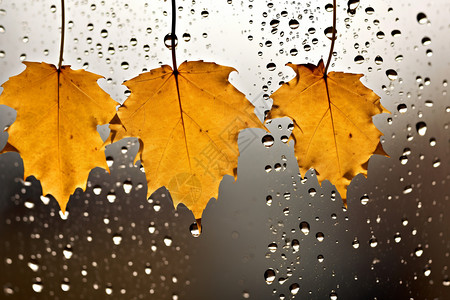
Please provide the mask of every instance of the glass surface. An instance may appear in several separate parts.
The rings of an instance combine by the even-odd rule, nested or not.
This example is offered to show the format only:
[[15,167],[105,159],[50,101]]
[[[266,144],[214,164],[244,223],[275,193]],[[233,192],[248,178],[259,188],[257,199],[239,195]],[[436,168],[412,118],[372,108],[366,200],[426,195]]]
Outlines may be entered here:
[[[364,74],[360,81],[381,97],[381,103],[392,113],[375,116],[372,121],[383,134],[381,141],[389,158],[376,155],[370,159],[367,178],[359,174],[349,186],[347,210],[330,182],[319,185],[313,170],[300,174],[293,148],[294,140],[282,141],[291,134],[289,117],[273,120],[266,126],[275,140],[271,147],[265,147],[261,141],[266,132],[261,129],[245,129],[239,135],[240,152],[237,181],[231,176],[224,176],[217,200],[211,199],[201,219],[202,233],[198,236],[192,213],[182,205],[174,209],[168,192],[163,186],[148,199],[145,175],[134,161],[139,145],[134,138],[124,139],[106,148],[111,174],[100,168],[92,169],[85,192],[78,188],[69,202],[66,215],[62,214],[57,203],[51,196],[43,198],[39,181],[33,177],[23,178],[23,163],[18,153],[0,154],[0,298],[25,299],[216,299],[448,299],[450,295],[449,119],[450,105],[448,90],[449,70],[450,2],[444,1],[337,1],[337,38],[330,70]],[[317,63],[321,58],[326,61],[331,45],[324,32],[332,25],[331,1],[196,1],[177,1],[177,61],[211,61],[236,68],[229,79],[255,106],[255,113],[262,120],[273,101],[268,97],[295,74],[285,63]],[[171,25],[171,1],[66,1],[66,28],[64,64],[103,75],[98,84],[119,104],[124,102],[129,94],[122,82],[164,64],[172,65],[171,51],[163,44]],[[23,60],[58,64],[61,21],[60,1],[0,1],[0,83],[24,70]],[[16,114],[12,109],[0,105],[0,128],[13,124]],[[0,135],[0,148],[6,144],[7,132]],[[98,130],[104,139],[109,128],[102,126]]]

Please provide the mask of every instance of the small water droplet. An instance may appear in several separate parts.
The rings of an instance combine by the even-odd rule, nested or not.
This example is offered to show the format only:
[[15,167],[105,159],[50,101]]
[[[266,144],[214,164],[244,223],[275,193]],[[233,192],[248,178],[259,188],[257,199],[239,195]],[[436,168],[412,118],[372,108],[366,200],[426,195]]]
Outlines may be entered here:
[[113,243],[116,245],[120,245],[120,244],[122,240],[122,236],[119,234],[115,234],[114,236],[113,234],[112,240],[113,238]]
[[375,248],[378,244],[377,239],[374,237],[370,239],[369,242],[370,247]]
[[358,239],[356,238],[355,238],[352,243],[353,248],[355,249],[359,248],[360,243]]
[[272,284],[275,279],[276,275],[275,276],[275,271],[272,269],[267,269],[264,274],[264,276],[266,283],[270,285],[271,284]]
[[271,62],[267,64],[266,68],[270,71],[274,71],[276,68],[276,64],[272,62]]
[[354,58],[354,62],[358,64],[362,64],[364,61],[364,57],[362,55],[358,55]]
[[191,224],[189,229],[193,237],[199,237],[201,232],[199,227],[197,223],[195,222]]
[[128,180],[124,182],[123,185],[124,192],[128,194],[131,192],[132,188],[132,182]]
[[420,12],[422,13],[418,13],[416,18],[417,18],[418,23],[423,25],[424,24],[428,23],[428,21],[427,17],[424,13]]
[[172,240],[171,238],[166,236],[164,239],[164,244],[168,247],[170,247],[171,246],[173,241]]
[[106,29],[102,29],[100,33],[101,37],[104,38],[108,37],[108,31]]
[[272,253],[276,252],[276,251],[278,247],[276,243],[274,241],[272,244],[271,242],[268,246],[269,251]]
[[364,195],[360,198],[360,201],[362,205],[367,205],[369,201],[369,198],[367,194],[366,194]]
[[398,77],[398,75],[396,71],[392,69],[388,69],[386,72],[386,74],[389,80],[393,81],[397,79]]
[[289,22],[289,27],[292,29],[297,29],[299,26],[299,22],[295,19],[291,19]]
[[418,133],[420,136],[424,136],[426,134],[427,128],[426,123],[422,121],[416,124],[416,129]]
[[422,247],[417,247],[415,250],[415,255],[418,257],[422,256],[423,252],[423,251]]
[[262,139],[262,141],[263,145],[267,148],[271,147],[274,143],[274,139],[272,135],[265,135]]
[[316,235],[316,239],[320,242],[322,242],[324,239],[324,234],[322,232],[318,232]]
[[292,295],[296,295],[298,293],[300,288],[299,284],[295,283],[294,283],[290,285],[289,289]]
[[401,236],[399,232],[397,232],[394,236],[394,240],[397,244],[398,243],[401,241]]
[[401,113],[402,113],[402,114],[407,112],[407,108],[406,104],[402,103],[397,106],[397,110]]
[[310,227],[308,222],[303,221],[303,222],[300,223],[299,227],[303,234],[308,235],[310,230]]

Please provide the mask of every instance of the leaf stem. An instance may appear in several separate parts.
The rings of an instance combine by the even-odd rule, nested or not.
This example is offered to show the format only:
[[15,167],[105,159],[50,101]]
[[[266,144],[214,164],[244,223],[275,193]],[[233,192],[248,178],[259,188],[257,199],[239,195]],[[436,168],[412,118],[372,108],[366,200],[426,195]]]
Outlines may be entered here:
[[63,59],[64,42],[65,34],[65,1],[63,0],[61,0],[61,35],[60,50],[59,55],[58,70],[60,70],[62,65]]
[[337,18],[336,13],[337,5],[336,0],[333,0],[333,16],[332,39],[331,43],[330,50],[327,61],[326,66],[324,70],[324,77],[326,77],[329,66],[330,65],[333,52],[336,38],[336,22]]
[[176,59],[175,44],[176,40],[175,28],[176,30],[176,0],[172,0],[172,12],[171,41],[171,50],[172,54],[173,70],[175,76],[179,75],[178,74],[178,71]]

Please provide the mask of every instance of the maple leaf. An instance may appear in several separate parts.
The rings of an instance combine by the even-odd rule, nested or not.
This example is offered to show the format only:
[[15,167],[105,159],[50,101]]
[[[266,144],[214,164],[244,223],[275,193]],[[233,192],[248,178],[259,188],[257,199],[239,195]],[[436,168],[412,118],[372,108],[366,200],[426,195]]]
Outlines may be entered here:
[[0,97],[0,102],[18,111],[16,121],[8,128],[9,140],[2,152],[15,151],[21,154],[24,166],[24,178],[33,175],[41,182],[43,195],[49,194],[53,195],[64,212],[70,196],[77,187],[85,188],[89,171],[96,166],[107,168],[105,157],[102,147],[103,142],[97,131],[97,125],[108,123],[116,112],[115,107],[117,103],[95,83],[101,76],[82,70],[73,70],[68,66],[62,66],[59,71],[55,66],[46,63],[24,62],[26,69],[18,75],[10,78],[3,86],[4,90]]
[[210,198],[216,197],[221,179],[226,174],[233,174],[239,153],[237,142],[238,131],[247,127],[264,127],[251,110],[254,108],[245,98],[228,80],[228,76],[235,69],[201,61],[183,62],[175,73],[171,67],[166,65],[142,74],[124,83],[132,93],[117,113],[121,123],[111,124],[111,141],[128,136],[138,137],[141,145],[139,157],[146,171],[149,197],[158,187],[165,186],[169,190],[175,207],[180,203],[184,203],[191,210],[197,219],[201,218],[202,212]]
[[293,136],[296,141],[295,150],[301,171],[304,175],[308,169],[313,168],[317,171],[319,183],[328,178],[335,186],[346,204],[346,190],[353,177],[360,173],[367,175],[367,164],[370,157],[374,153],[386,155],[381,147],[379,139],[382,134],[375,126],[371,120],[374,115],[388,111],[382,107],[379,97],[371,90],[365,87],[360,81],[362,74],[356,74],[337,72],[325,73],[322,59],[317,66],[310,64],[299,65],[288,64],[295,72],[297,76],[277,90],[271,97],[274,101],[274,105],[268,116],[271,118],[289,116],[294,122]]

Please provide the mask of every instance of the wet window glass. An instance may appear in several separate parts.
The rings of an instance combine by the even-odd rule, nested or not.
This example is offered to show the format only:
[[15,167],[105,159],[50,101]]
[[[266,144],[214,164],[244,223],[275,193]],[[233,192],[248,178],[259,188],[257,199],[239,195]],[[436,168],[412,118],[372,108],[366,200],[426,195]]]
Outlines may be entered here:
[[[0,298],[10,299],[443,299],[450,296],[450,164],[449,33],[449,1],[279,1],[235,0],[119,1],[85,0],[22,1],[0,0],[0,129],[0,216]],[[73,189],[65,211],[52,194],[43,192],[49,185],[78,178],[67,166],[56,182],[41,182],[38,176],[45,176],[57,153],[75,169],[96,154],[86,154],[82,147],[93,146],[90,139],[69,143],[60,152],[51,152],[64,144],[45,131],[28,133],[18,127],[25,112],[36,128],[50,119],[42,94],[62,101],[76,92],[84,95],[87,104],[111,97],[108,107],[95,109],[96,127],[102,163],[89,166],[83,186]],[[122,112],[139,92],[147,99],[171,92],[163,104],[148,107],[148,111],[160,109],[152,119],[129,119],[160,133],[144,140],[122,130],[111,144],[111,134],[120,126],[111,120],[116,111]],[[217,134],[210,142],[194,141],[174,145],[159,138],[175,136],[170,129],[158,129],[171,115],[170,104],[185,98],[181,129],[198,126],[199,136]],[[55,70],[55,86],[36,88],[49,80],[44,73],[29,73],[36,78],[15,86],[7,82],[30,67],[30,62],[39,62],[40,70]],[[188,162],[204,169],[204,177],[214,170],[215,184],[185,174],[181,153],[190,147],[199,153]],[[138,87],[139,79],[150,83],[152,71],[176,77],[171,90],[150,86]],[[68,117],[71,130],[77,134],[86,134],[85,104],[78,103],[79,109]],[[13,133],[21,134],[20,140],[33,140],[27,149],[10,148]],[[167,148],[177,152],[163,163],[145,163]],[[187,108],[201,111],[201,121],[210,124],[206,134]],[[349,164],[354,172],[331,172],[336,155],[340,167]],[[310,102],[303,106],[282,102],[301,95]],[[222,151],[235,155],[223,171]],[[337,151],[343,131],[349,143],[343,152]],[[354,156],[376,142],[365,160]],[[89,77],[97,92],[92,97],[86,93]],[[221,66],[231,67],[220,80],[215,77]],[[205,205],[193,208],[191,200],[202,196]],[[24,157],[38,155],[47,153],[32,165]],[[311,129],[302,121],[317,118],[316,127]],[[217,100],[218,106],[209,109],[205,98]],[[332,133],[320,131],[329,118]],[[8,96],[18,108],[14,109],[2,102]],[[309,131],[317,143],[303,139]],[[319,73],[317,82],[302,86]],[[336,148],[324,146],[326,141],[334,141]],[[304,163],[311,153],[316,154],[309,164]],[[84,72],[68,76],[69,69]],[[207,72],[192,78],[203,67]],[[330,106],[321,112],[320,102]],[[138,77],[136,87],[128,80]],[[198,87],[183,90],[188,83]],[[340,116],[343,125],[333,123]],[[215,86],[229,81],[225,88]],[[354,113],[362,123],[355,124]],[[166,182],[158,185],[160,175]]]

